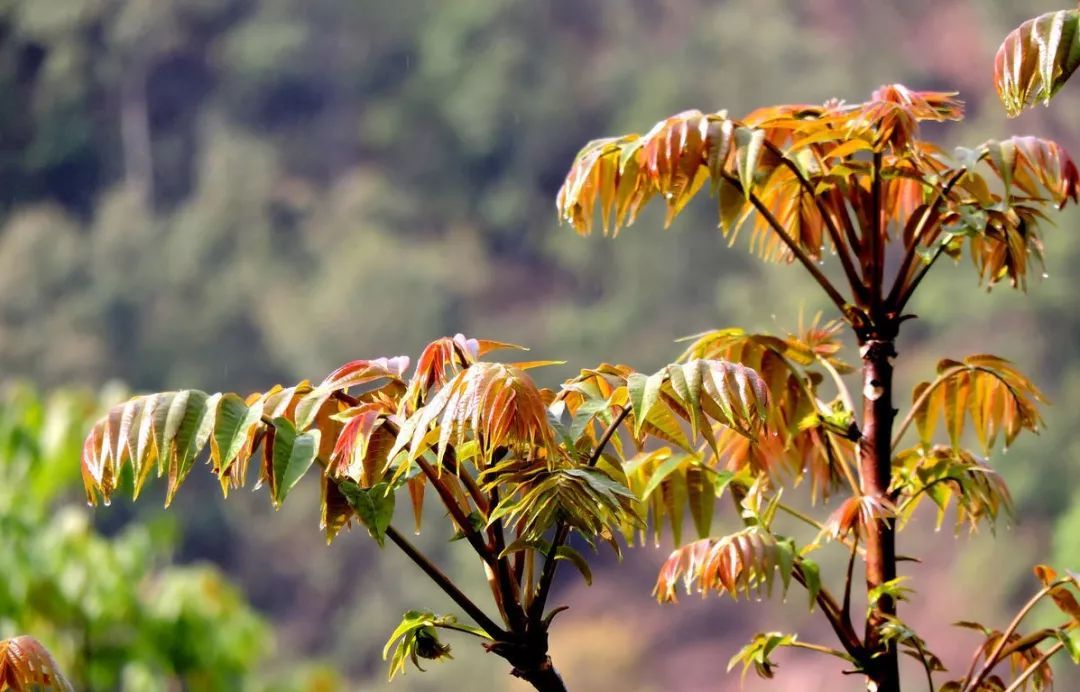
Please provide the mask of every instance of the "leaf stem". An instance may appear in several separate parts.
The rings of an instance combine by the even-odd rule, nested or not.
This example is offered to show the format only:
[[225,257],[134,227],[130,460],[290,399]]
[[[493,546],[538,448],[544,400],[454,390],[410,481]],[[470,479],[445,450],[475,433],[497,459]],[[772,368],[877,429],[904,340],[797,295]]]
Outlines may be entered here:
[[862,494],[858,483],[844,455],[842,450],[837,447],[830,432],[826,431],[826,452],[831,463],[840,467],[852,491],[853,495],[858,496]]
[[856,662],[852,656],[843,652],[825,646],[794,640],[786,646],[804,649],[826,654],[837,657],[852,663]]
[[[424,457],[417,457],[416,461],[420,469],[435,488],[448,512],[473,547],[485,562],[493,566],[494,561],[491,550],[485,545],[481,536],[477,533],[448,486],[444,483],[440,473]],[[449,458],[449,463],[444,462],[443,467],[450,469],[452,474],[460,479],[481,510],[481,505],[470,487],[470,483],[453,470],[461,471],[471,479],[471,475],[461,468],[453,448],[448,448],[444,454]],[[400,433],[400,428],[392,421],[387,419],[384,423],[390,433],[396,435]],[[486,499],[473,480],[472,486],[485,504]]]
[[882,181],[881,177],[882,155],[881,151],[875,151],[873,155],[873,179],[871,183],[872,204],[870,226],[866,231],[869,235],[868,244],[870,251],[869,266],[865,272],[869,280],[867,289],[871,294],[871,302],[875,320],[879,310],[882,298],[881,294],[884,257],[884,225],[882,221]]
[[933,670],[930,662],[927,658],[927,652],[924,647],[922,642],[916,635],[912,641],[919,654],[920,661],[926,674],[928,685],[928,692],[934,692],[935,688],[933,680]]
[[417,457],[416,462],[429,481],[435,488],[448,512],[459,527],[463,535],[481,558],[490,566],[494,568],[495,559],[491,549],[484,542],[481,536],[475,529],[461,507],[453,493],[446,484],[437,470],[433,468],[431,464],[421,457]]
[[[486,518],[490,512],[491,504],[480,488],[475,479],[462,465],[457,459],[455,454],[454,463],[449,468],[454,475],[460,479],[477,507],[477,510]],[[453,449],[448,449],[447,454],[453,453]]]
[[1022,621],[1040,601],[1061,585],[1073,582],[1071,577],[1057,580],[1046,586],[1038,592],[1020,609],[1001,636],[995,646],[974,678],[970,680],[964,689],[977,690],[981,683],[1002,658],[1002,654],[1011,636],[1017,629]]
[[842,401],[847,409],[854,415],[855,409],[854,401],[849,389],[843,380],[840,374],[828,359],[818,356],[817,358],[821,365],[829,374],[836,386]]
[[843,602],[841,614],[845,620],[850,620],[852,587],[853,583],[853,575],[856,556],[858,552],[858,533],[855,533],[855,537],[852,541],[852,544],[846,571]]
[[[1007,646],[1000,652],[999,657],[1002,661],[1015,653],[1020,652],[1037,645],[1046,639],[1056,636],[1058,630],[1048,628],[1044,628],[1015,641]],[[1069,622],[1061,628],[1063,629],[1069,627]]]
[[894,311],[899,315],[904,309],[917,288],[928,273],[934,264],[943,253],[945,247],[945,243],[939,243],[934,254],[928,262],[921,268],[907,288],[901,295],[897,303],[893,307]]
[[[506,547],[503,522],[500,518],[493,523],[489,530],[489,536],[493,545],[493,551],[496,557],[495,571],[498,579],[500,591],[503,595],[503,604],[509,615],[508,622],[514,631],[522,630],[526,623],[526,612],[521,604],[520,585],[515,579],[509,558],[503,555]],[[493,506],[498,506],[499,496],[497,487],[491,487],[491,502]]]
[[1019,676],[1010,685],[1004,692],[1017,692],[1021,690],[1027,679],[1030,677],[1053,656],[1065,646],[1065,642],[1059,641],[1052,646]]

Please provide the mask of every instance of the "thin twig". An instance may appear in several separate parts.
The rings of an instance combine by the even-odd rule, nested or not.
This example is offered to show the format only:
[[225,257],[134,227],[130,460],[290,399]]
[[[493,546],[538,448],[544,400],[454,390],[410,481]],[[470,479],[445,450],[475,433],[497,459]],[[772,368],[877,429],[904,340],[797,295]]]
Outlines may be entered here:
[[[776,502],[776,508],[812,527],[816,528],[821,532],[825,532],[826,528],[822,523],[815,520],[811,517],[796,509],[782,502]],[[860,554],[864,551],[844,537],[837,537],[836,541]]]
[[1046,664],[1048,660],[1065,646],[1064,641],[1059,641],[1043,654],[1029,667],[1019,676],[1010,685],[1004,692],[1016,692],[1021,689],[1027,679],[1037,671],[1042,666]]
[[595,467],[602,456],[604,450],[622,423],[631,411],[631,405],[625,405],[616,416],[602,434],[596,446],[587,463],[589,467]]
[[[463,511],[452,491],[444,483],[440,473],[426,460],[422,457],[417,457],[416,462],[421,470],[436,490],[445,507],[468,541],[484,561],[494,568],[494,558],[491,550],[484,542]],[[448,448],[445,453],[443,468],[448,468],[455,477],[461,477],[453,473],[453,469],[461,470],[454,448]],[[387,431],[395,435],[399,434],[400,428],[393,422],[388,419],[382,424],[387,427]],[[463,484],[468,489],[468,482],[462,479]],[[445,458],[449,458],[449,464],[445,463]]]
[[818,360],[830,375],[836,386],[842,401],[847,409],[854,414],[855,410],[854,401],[849,389],[843,380],[840,374],[828,359],[818,355]]
[[826,430],[826,452],[832,465],[838,465],[846,479],[853,494],[857,496],[862,494],[859,484],[850,468],[842,451],[836,445],[830,432]]
[[795,648],[800,648],[826,654],[840,658],[851,663],[855,663],[852,656],[843,652],[824,646],[795,640],[786,645]]
[[834,188],[828,192],[833,199],[833,204],[837,207],[844,229],[845,235],[849,244],[855,252],[856,257],[860,256],[861,252],[861,243],[855,228],[852,222],[848,202],[837,188]]
[[[1058,630],[1048,628],[1044,628],[1015,641],[1004,648],[999,654],[1000,660],[1007,660],[1012,654],[1023,651],[1037,645],[1046,639],[1056,636]],[[1063,628],[1069,626],[1066,623]]]
[[[486,518],[489,514],[492,505],[482,491],[474,478],[454,456],[453,464],[447,466],[444,460],[444,467],[447,467],[454,475],[460,479],[476,506],[478,511]],[[447,449],[447,456],[454,451],[451,449]]]
[[867,231],[869,238],[870,259],[867,274],[869,279],[868,290],[871,294],[871,302],[876,320],[882,298],[881,293],[884,258],[884,226],[882,218],[882,181],[881,176],[882,154],[879,150],[873,153],[873,176],[871,192],[872,196],[871,226]]
[[858,551],[858,533],[855,533],[855,537],[853,540],[846,570],[845,583],[842,609],[841,614],[845,620],[850,620],[850,612],[854,565]]
[[494,569],[496,561],[493,552],[473,526],[467,515],[465,514],[453,493],[446,484],[440,474],[431,464],[421,457],[417,457],[416,462],[422,471],[436,490],[448,512],[460,529],[463,535],[481,558]]
[[912,639],[915,647],[919,653],[920,660],[922,664],[927,677],[929,692],[935,692],[935,688],[932,675],[933,671],[930,663],[927,659],[927,653],[920,639],[917,636]]
[[945,243],[939,243],[935,252],[931,258],[920,270],[906,290],[902,294],[896,304],[892,307],[898,315],[903,311],[911,297],[922,281],[944,251]]
[[[506,548],[503,523],[501,519],[497,519],[490,527],[488,532],[496,559],[495,570],[503,598],[504,609],[508,612],[508,623],[514,631],[519,631],[524,629],[526,622],[526,613],[521,604],[520,589],[519,583],[514,579],[513,571],[508,558],[502,554]],[[490,503],[494,506],[498,506],[499,496],[497,487],[492,487]]]
[[1057,588],[1072,581],[1072,578],[1063,578],[1056,581],[1046,586],[1037,593],[1021,608],[1003,633],[977,674],[964,688],[975,690],[996,665],[1000,662],[1002,652],[1005,648],[1011,635],[1015,632],[1026,615],[1044,598]]

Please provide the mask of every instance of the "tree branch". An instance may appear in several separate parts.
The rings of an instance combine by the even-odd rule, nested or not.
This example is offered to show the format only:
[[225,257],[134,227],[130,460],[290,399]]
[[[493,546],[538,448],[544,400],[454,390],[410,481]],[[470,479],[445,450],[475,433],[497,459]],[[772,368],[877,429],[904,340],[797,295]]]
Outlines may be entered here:
[[773,143],[765,139],[763,143],[766,149],[773,153],[790,170],[806,193],[810,195],[821,216],[836,250],[844,272],[854,293],[858,297],[865,297],[865,288],[841,235],[820,196],[816,194],[815,189],[802,173],[794,161],[789,158]]
[[497,641],[508,639],[508,633],[501,628],[492,620],[453,583],[450,578],[391,526],[388,526],[384,534],[392,541],[415,563],[460,607],[486,632]]
[[[453,493],[444,482],[439,472],[421,456],[415,460],[421,470],[435,489],[451,517],[458,526],[467,540],[481,558],[494,569],[495,561],[491,548],[485,544],[481,536],[474,528],[462,509]],[[443,466],[454,470],[460,466],[454,448],[448,448],[445,453],[448,458],[448,464],[445,460]],[[393,421],[387,420],[383,423],[391,433],[396,435],[401,431]],[[462,479],[463,484],[468,489],[468,483]],[[475,489],[479,493],[479,488]]]
[[[822,613],[826,618],[845,650],[861,665],[865,656],[863,645],[850,622],[844,619],[840,609],[835,600],[823,586],[817,592],[816,600]],[[797,562],[793,574],[794,579],[804,587],[808,588],[805,576],[800,566]]]
[[[845,319],[850,319],[847,301],[820,270],[816,264],[791,237],[775,217],[755,194],[751,192],[747,194],[750,201],[758,212],[770,225],[792,253],[821,287],[840,311]],[[745,193],[739,180],[728,173],[723,173],[724,179]]]
[[463,535],[481,558],[494,570],[496,560],[491,549],[486,545],[481,536],[475,529],[468,518],[464,513],[455,496],[445,483],[436,469],[428,462],[419,456],[416,461],[421,470],[436,490],[448,512],[460,529]]
[[904,288],[905,281],[916,256],[919,245],[919,240],[922,236],[931,217],[935,215],[937,207],[951,192],[956,183],[968,172],[964,169],[955,173],[943,188],[939,189],[932,203],[926,208],[912,234],[910,245],[906,248],[904,257],[886,301],[886,305],[894,307]]

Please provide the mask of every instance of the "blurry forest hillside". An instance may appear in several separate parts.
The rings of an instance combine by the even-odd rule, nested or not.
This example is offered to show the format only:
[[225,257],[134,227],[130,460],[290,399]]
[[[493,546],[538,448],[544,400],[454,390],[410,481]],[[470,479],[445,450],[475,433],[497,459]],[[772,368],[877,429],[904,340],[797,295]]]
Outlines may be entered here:
[[[117,379],[136,391],[177,387],[246,391],[323,375],[346,360],[417,352],[429,339],[457,332],[529,345],[536,358],[568,360],[552,381],[603,360],[627,362],[646,372],[679,354],[678,337],[725,325],[781,332],[824,307],[799,271],[758,264],[742,247],[726,248],[707,203],[663,233],[659,215],[646,213],[619,243],[575,237],[555,216],[554,195],[578,147],[594,137],[648,129],[656,120],[689,107],[742,113],[766,104],[864,99],[881,83],[959,91],[969,110],[965,124],[941,132],[947,146],[1036,131],[1080,154],[1080,87],[1066,88],[1053,106],[1007,122],[991,85],[992,54],[1006,32],[1024,19],[1070,3],[963,0],[625,0],[453,0],[0,0],[0,380],[26,379],[44,388],[98,388]],[[996,538],[912,532],[927,543],[909,547],[927,558],[912,581],[933,621],[979,617],[996,622],[1034,585],[1026,566],[1044,558],[1063,567],[1080,568],[1080,292],[1080,217],[1070,211],[1048,235],[1048,277],[1022,294],[980,291],[969,263],[929,278],[899,347],[908,357],[902,385],[931,375],[936,359],[989,351],[1015,361],[1053,400],[1044,433],[993,461],[1010,482],[1025,522]],[[275,627],[280,659],[328,659],[359,689],[385,689],[381,644],[408,607],[450,608],[398,554],[379,552],[361,531],[327,549],[317,528],[316,483],[306,483],[276,516],[261,495],[222,503],[209,475],[197,471],[169,513],[180,523],[180,559],[213,561],[234,578]],[[686,599],[679,607],[653,605],[649,592],[663,551],[630,551],[624,571],[598,570],[594,584],[554,630],[553,652],[573,689],[665,690],[677,670],[688,690],[727,689],[737,678],[715,680],[744,637],[792,615],[782,608]],[[391,689],[520,689],[483,650],[464,643],[434,675],[411,671]],[[793,653],[770,689],[810,690],[836,683]],[[161,511],[148,503],[96,511],[95,520],[106,533]],[[975,641],[955,630],[922,632],[947,653],[968,652]],[[950,586],[950,570],[977,580],[977,590]],[[434,554],[452,566],[453,554],[434,535]],[[566,590],[585,588],[564,574]]]

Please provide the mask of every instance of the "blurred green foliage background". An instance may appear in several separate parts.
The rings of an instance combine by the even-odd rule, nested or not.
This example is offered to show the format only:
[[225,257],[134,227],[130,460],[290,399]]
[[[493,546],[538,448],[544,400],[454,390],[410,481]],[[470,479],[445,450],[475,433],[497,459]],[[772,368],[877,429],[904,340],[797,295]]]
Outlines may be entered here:
[[[770,103],[864,100],[878,84],[901,81],[916,89],[958,89],[969,106],[965,125],[932,131],[948,146],[1023,132],[1052,137],[1080,155],[1080,88],[1066,89],[1053,106],[1007,122],[991,87],[991,57],[1008,28],[1065,2],[990,3],[973,0],[725,0],[553,0],[542,2],[496,0],[0,0],[0,378],[31,381],[45,391],[122,381],[135,390],[189,387],[251,391],[323,375],[347,359],[417,352],[429,339],[458,332],[530,345],[537,357],[570,361],[553,379],[606,359],[654,369],[679,353],[674,338],[722,325],[781,331],[824,306],[799,271],[762,265],[721,240],[706,202],[665,233],[655,212],[614,243],[557,228],[553,196],[577,148],[593,137],[647,129],[658,119],[690,107],[739,113]],[[353,689],[384,689],[381,644],[406,608],[450,609],[402,556],[378,549],[359,532],[327,549],[318,536],[315,483],[305,484],[276,516],[264,497],[243,493],[223,504],[205,473],[180,495],[166,522],[153,502],[85,512],[77,486],[78,428],[98,404],[92,397],[11,390],[4,397],[0,420],[25,430],[0,439],[0,635],[22,630],[41,637],[90,689],[189,675],[190,690],[238,679],[293,685],[281,671],[308,670],[309,660],[330,661]],[[988,351],[1012,359],[1051,395],[1047,432],[993,461],[1011,483],[1024,522],[1000,535],[953,539],[923,527],[906,534],[901,552],[919,554],[914,585],[925,597],[909,611],[914,625],[980,617],[996,622],[1034,583],[1026,569],[1038,560],[1080,567],[1080,375],[1077,216],[1069,212],[1049,236],[1047,277],[1025,295],[978,289],[970,266],[942,267],[926,282],[901,341],[903,383],[928,377],[937,359]],[[632,551],[619,572],[602,566],[590,591],[566,578],[563,594],[576,605],[555,628],[554,653],[574,689],[666,690],[677,672],[686,691],[738,684],[722,676],[725,661],[749,633],[808,617],[783,605],[750,607],[710,601],[660,609],[647,594],[664,551]],[[464,643],[454,662],[394,682],[397,690],[519,689],[497,661]],[[771,689],[835,689],[830,667],[792,654]],[[950,629],[921,632],[957,665],[975,643]],[[478,583],[471,564],[435,534],[422,539],[451,570]],[[313,673],[294,684],[332,689],[334,676]]]

